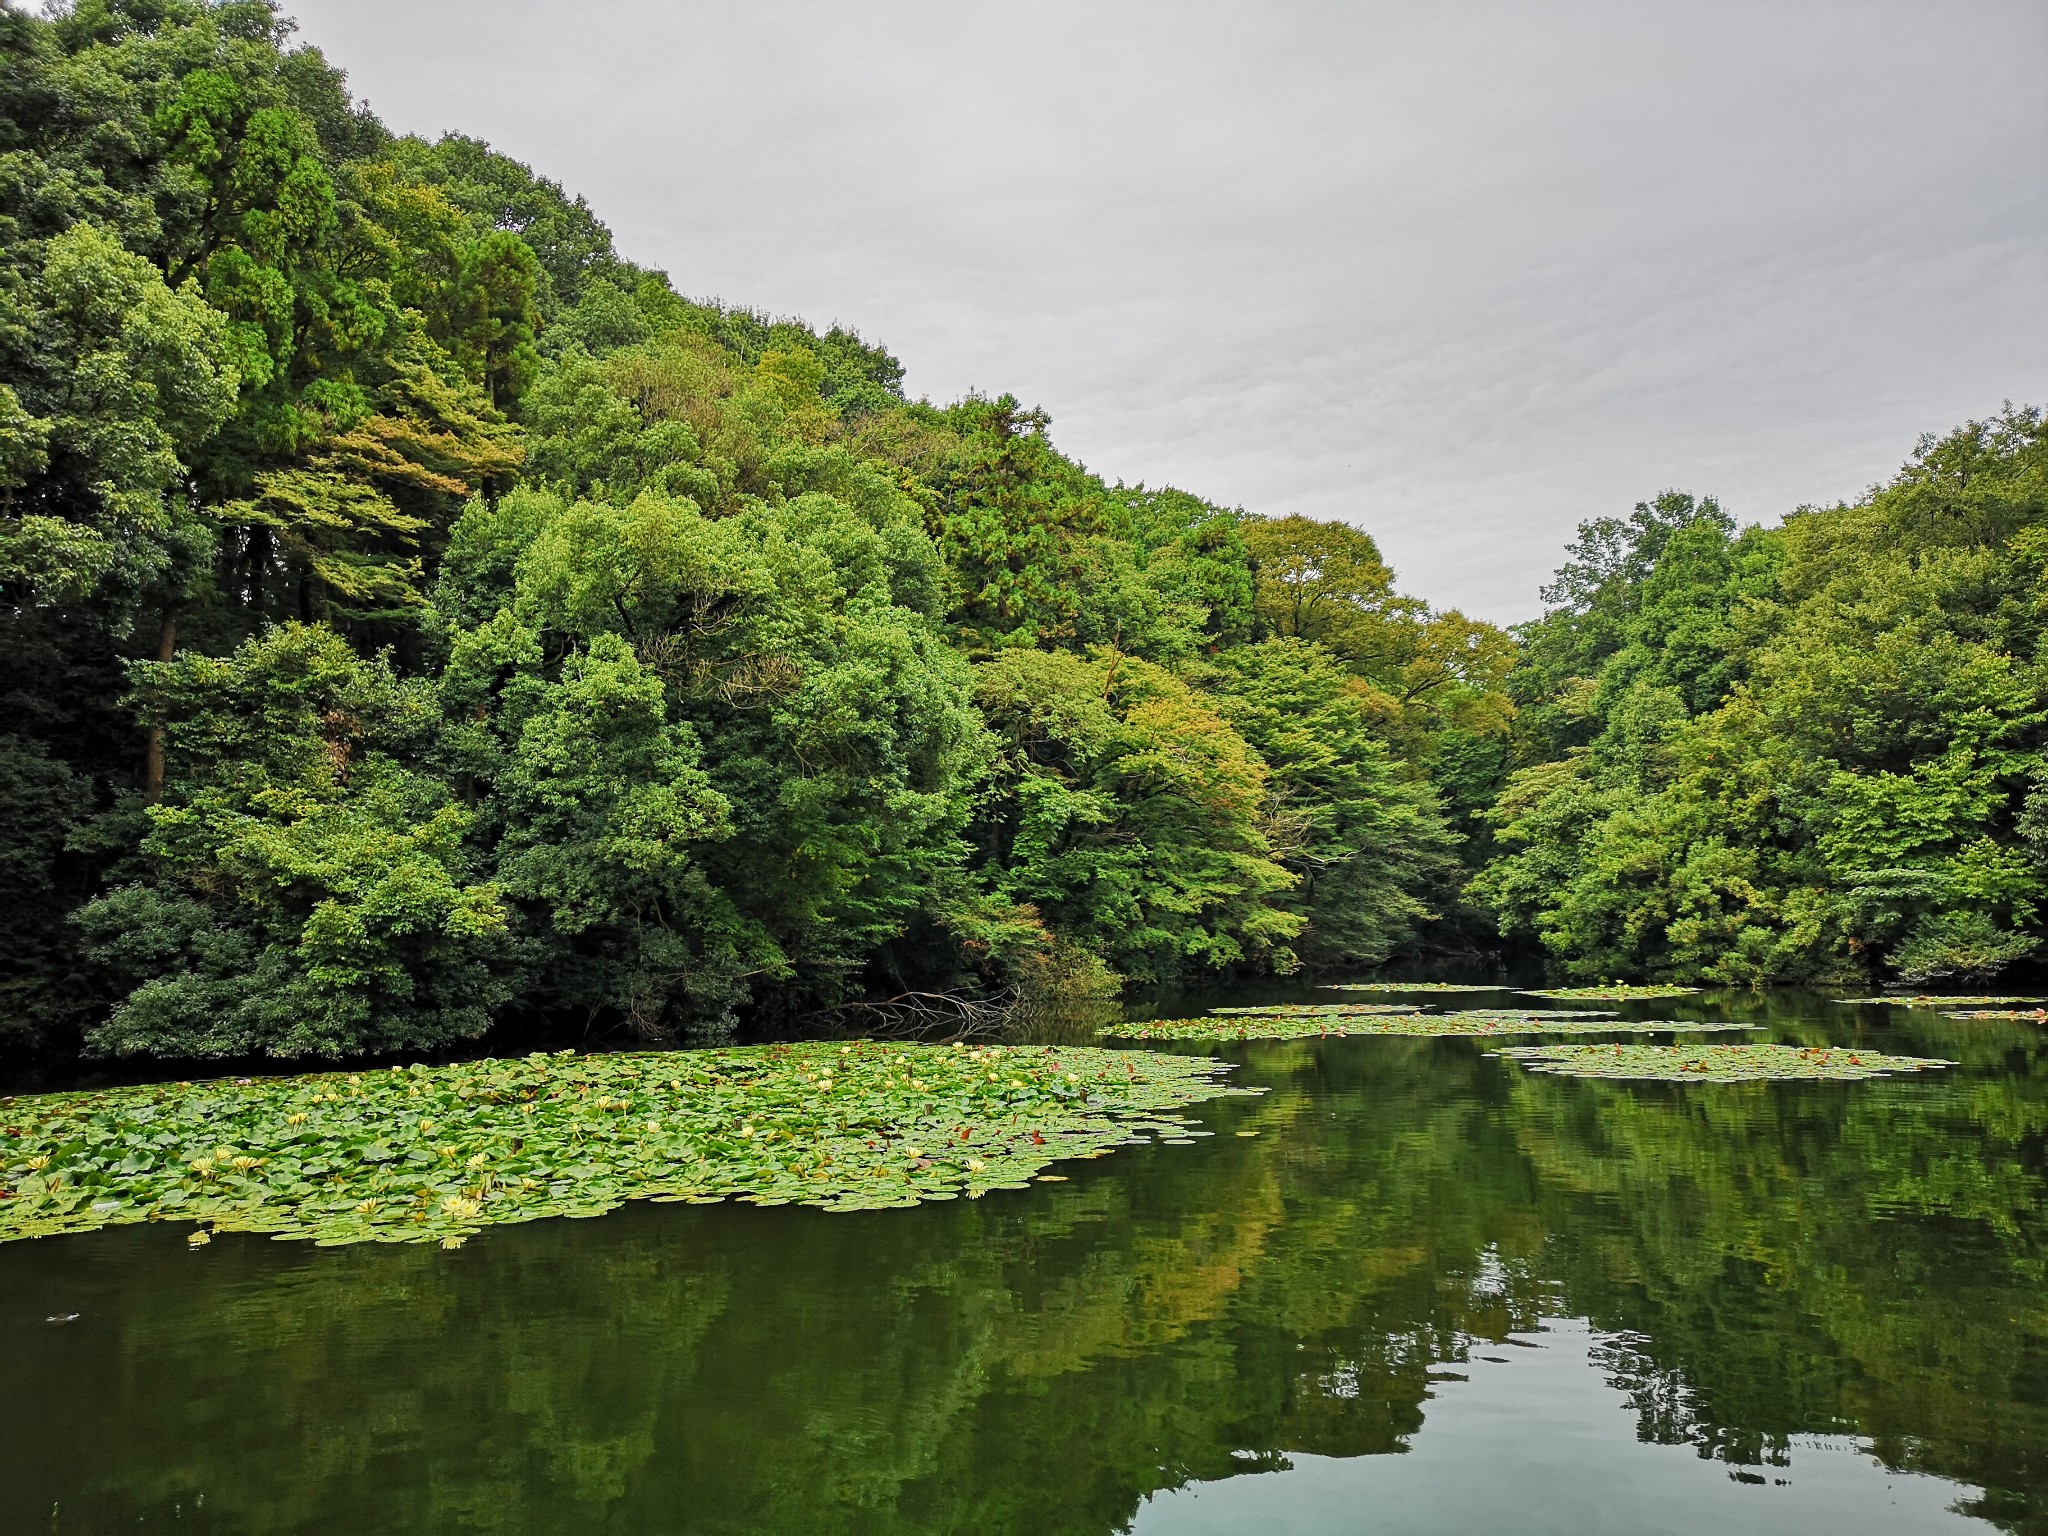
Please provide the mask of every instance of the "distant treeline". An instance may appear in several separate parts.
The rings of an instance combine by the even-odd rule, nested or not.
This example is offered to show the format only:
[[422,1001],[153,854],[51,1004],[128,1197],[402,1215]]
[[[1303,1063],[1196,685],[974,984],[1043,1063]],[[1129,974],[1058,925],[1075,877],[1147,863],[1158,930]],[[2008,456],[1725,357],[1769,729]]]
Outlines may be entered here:
[[1252,516],[1179,491],[1105,482],[1053,448],[1045,415],[1009,397],[908,401],[898,360],[853,334],[696,302],[624,258],[584,202],[472,139],[392,136],[264,0],[86,0],[41,18],[0,9],[0,1034],[14,1053],[293,1054],[435,1049],[503,1027],[704,1035],[908,992],[1004,993],[1477,952],[1536,942],[1569,974],[1752,980],[1992,970],[2030,951],[2047,822],[2037,647],[2048,539],[2040,418],[2021,410],[1932,443],[1868,502],[1738,533],[1712,504],[1676,494],[1584,528],[1543,619],[1516,636],[1399,594],[1370,536],[1344,524]]

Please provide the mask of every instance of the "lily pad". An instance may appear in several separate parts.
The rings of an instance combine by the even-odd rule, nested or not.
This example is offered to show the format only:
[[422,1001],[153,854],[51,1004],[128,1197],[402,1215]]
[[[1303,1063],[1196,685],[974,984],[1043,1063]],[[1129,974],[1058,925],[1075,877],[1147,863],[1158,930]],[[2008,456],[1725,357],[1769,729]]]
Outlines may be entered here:
[[1801,1047],[1771,1044],[1713,1045],[1618,1045],[1548,1044],[1504,1047],[1494,1054],[1518,1061],[1533,1070],[1585,1078],[1722,1082],[1761,1080],[1857,1080],[1896,1072],[1928,1070],[1957,1065],[1942,1059],[1890,1055],[1849,1047]]
[[1970,1009],[1944,1012],[1943,1017],[1961,1020],[2018,1020],[2040,1022],[2048,1022],[2048,1007],[2037,1007],[2030,1009]]
[[1243,1090],[1224,1084],[1225,1064],[1204,1058],[1099,1049],[817,1042],[708,1051],[541,1055],[426,1068],[152,1086],[0,1100],[0,1242],[164,1218],[334,1244],[457,1240],[486,1226],[557,1216],[599,1216],[629,1199],[746,1200],[863,1210],[1021,1186],[1055,1160],[1095,1154],[1139,1134],[1183,1135],[1179,1106]]
[[1699,988],[1650,984],[1636,985],[1616,983],[1607,985],[1523,991],[1522,995],[1560,1000],[1614,1001],[1667,999],[1697,994]]
[[1462,1009],[1450,1011],[1446,1016],[1478,1020],[1528,1020],[1539,1021],[1585,1019],[1610,1019],[1617,1017],[1612,1010],[1582,1010],[1519,1008],[1496,1009]]
[[1691,1021],[1615,1021],[1561,1013],[1484,1017],[1467,1014],[1422,1014],[1333,1017],[1279,1016],[1187,1019],[1114,1025],[1098,1032],[1107,1037],[1139,1040],[1238,1041],[1387,1036],[1414,1037],[1512,1037],[1551,1033],[1613,1033],[1644,1034],[1728,1032],[1756,1029],[1756,1025]]
[[1841,999],[1834,1000],[1844,1006],[1885,1004],[1920,1009],[1934,1009],[1968,1007],[1991,1007],[2027,1003],[2041,1005],[2041,1000],[2035,996],[1951,995],[1890,995],[1870,997]]
[[1317,1002],[1212,1008],[1211,1013],[1220,1016],[1353,1016],[1383,1014],[1407,1014],[1415,1011],[1415,1005],[1395,1003],[1359,1003]]
[[1431,982],[1365,982],[1355,983],[1326,984],[1324,989],[1337,991],[1447,994],[1466,994],[1484,992],[1505,992],[1516,990],[1505,984],[1470,984]]

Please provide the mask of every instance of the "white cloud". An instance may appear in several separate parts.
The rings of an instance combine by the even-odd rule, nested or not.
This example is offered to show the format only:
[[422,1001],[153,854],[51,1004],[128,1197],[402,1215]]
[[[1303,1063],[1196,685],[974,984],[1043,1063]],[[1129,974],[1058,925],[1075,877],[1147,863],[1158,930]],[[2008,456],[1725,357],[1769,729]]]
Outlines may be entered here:
[[1524,617],[1575,524],[1672,485],[1715,493],[1747,519],[1851,494],[1891,471],[1919,433],[2048,392],[2048,92],[2048,10],[2031,0],[1663,5],[1091,5],[527,3],[510,0],[300,0],[301,24],[396,129],[473,133],[587,196],[631,257],[666,268],[683,291],[854,326],[898,352],[917,392],[1008,389],[1054,413],[1056,439],[1104,475],[1184,487],[1261,510],[1348,517],[1372,529],[1413,591],[1500,620]]

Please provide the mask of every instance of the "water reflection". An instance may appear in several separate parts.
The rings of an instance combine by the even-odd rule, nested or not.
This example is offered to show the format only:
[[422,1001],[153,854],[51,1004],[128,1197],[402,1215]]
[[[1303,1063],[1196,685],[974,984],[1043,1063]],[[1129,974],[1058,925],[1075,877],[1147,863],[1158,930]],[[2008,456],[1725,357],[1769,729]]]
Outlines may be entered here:
[[1414,1532],[1480,1529],[1485,1500],[1641,1530],[1664,1507],[1705,1530],[1710,1507],[1759,1531],[1788,1511],[1831,1511],[1864,1532],[1931,1530],[1929,1510],[1962,1529],[2047,1530],[2048,1289],[2042,1287],[2042,1143],[2048,1076],[2036,1027],[1823,1009],[1808,998],[1690,1002],[1680,1013],[1746,1012],[1786,1040],[1858,1039],[1965,1063],[1943,1078],[1847,1084],[1629,1085],[1528,1076],[1456,1040],[1309,1041],[1235,1052],[1266,1096],[1208,1107],[1214,1140],[1136,1149],[1067,1169],[1073,1182],[967,1202],[841,1216],[794,1208],[660,1206],[489,1233],[464,1249],[311,1249],[235,1236],[190,1253],[176,1232],[128,1229],[0,1249],[0,1386],[16,1420],[0,1443],[0,1529],[94,1532],[134,1523],[216,1532],[1072,1532],[1312,1529],[1314,1500]]
[[1357,1532],[1514,1532],[1518,1536],[1577,1536],[1608,1530],[1638,1536],[1861,1536],[1873,1530],[1961,1536],[1988,1528],[1954,1508],[1957,1489],[1942,1478],[1887,1471],[1848,1437],[1801,1436],[1782,1464],[1756,1469],[1729,1466],[1676,1447],[1646,1447],[1637,1437],[1630,1404],[1608,1378],[1616,1345],[1577,1319],[1557,1319],[1537,1334],[1509,1339],[1517,1348],[1475,1356],[1431,1402],[1425,1431],[1402,1456],[1348,1458],[1290,1456],[1275,1475],[1194,1484],[1149,1498],[1132,1527],[1138,1536],[1347,1536]]

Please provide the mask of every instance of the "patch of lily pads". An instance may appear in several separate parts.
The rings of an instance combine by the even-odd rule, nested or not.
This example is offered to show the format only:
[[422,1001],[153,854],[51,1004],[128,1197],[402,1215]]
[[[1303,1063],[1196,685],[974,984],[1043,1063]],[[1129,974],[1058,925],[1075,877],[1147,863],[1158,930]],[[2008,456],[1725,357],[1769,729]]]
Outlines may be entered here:
[[543,1055],[444,1066],[149,1086],[0,1100],[0,1242],[161,1219],[199,1223],[195,1245],[214,1231],[249,1231],[324,1244],[439,1241],[449,1247],[487,1226],[558,1216],[595,1217],[629,1200],[806,1204],[838,1210],[896,1207],[1023,1187],[1056,1159],[1097,1156],[1143,1132],[1180,1136],[1188,1122],[1172,1111],[1200,1100],[1253,1091],[1226,1084],[1226,1064],[1204,1058],[1102,1049],[816,1042],[705,1051]]
[[1653,984],[1638,985],[1615,983],[1603,985],[1523,991],[1521,995],[1568,1001],[1627,1001],[1667,999],[1695,995],[1699,988]]
[[1894,995],[1840,999],[1834,1001],[1843,1006],[1884,1004],[1919,1009],[1935,1009],[1969,1007],[1996,1007],[2026,1003],[2041,1006],[2041,999],[2032,996],[1960,995]]
[[1211,1014],[1219,1016],[1351,1016],[1410,1013],[1415,1011],[1415,1005],[1398,1003],[1362,1003],[1317,1002],[1223,1007],[1212,1009]]
[[1251,1041],[1388,1036],[1415,1037],[1525,1037],[1533,1034],[1572,1033],[1676,1034],[1746,1031],[1759,1025],[1689,1021],[1615,1021],[1611,1019],[1559,1013],[1476,1015],[1471,1013],[1340,1016],[1281,1015],[1217,1017],[1115,1024],[1098,1032],[1105,1037],[1144,1041]]
[[1351,992],[1378,992],[1432,994],[1468,994],[1484,992],[1505,992],[1516,990],[1505,984],[1471,984],[1432,982],[1362,982],[1353,983],[1326,984],[1324,989]]
[[2019,1020],[2037,1022],[2048,1021],[2048,1007],[2038,1006],[2030,1009],[2007,1008],[1987,1009],[1968,1009],[1943,1012],[1943,1016],[1951,1019],[1964,1020]]
[[1715,1045],[1711,1044],[1652,1045],[1552,1044],[1502,1047],[1495,1053],[1537,1071],[1583,1078],[1670,1081],[1734,1082],[1764,1080],[1859,1080],[1901,1072],[1931,1070],[1957,1065],[1942,1059],[1891,1055],[1849,1047],[1804,1047],[1770,1044]]
[[1453,1010],[1447,1016],[1478,1020],[1500,1020],[1545,1021],[1591,1019],[1612,1019],[1617,1016],[1610,1010],[1581,1010],[1534,1008],[1478,1008]]

